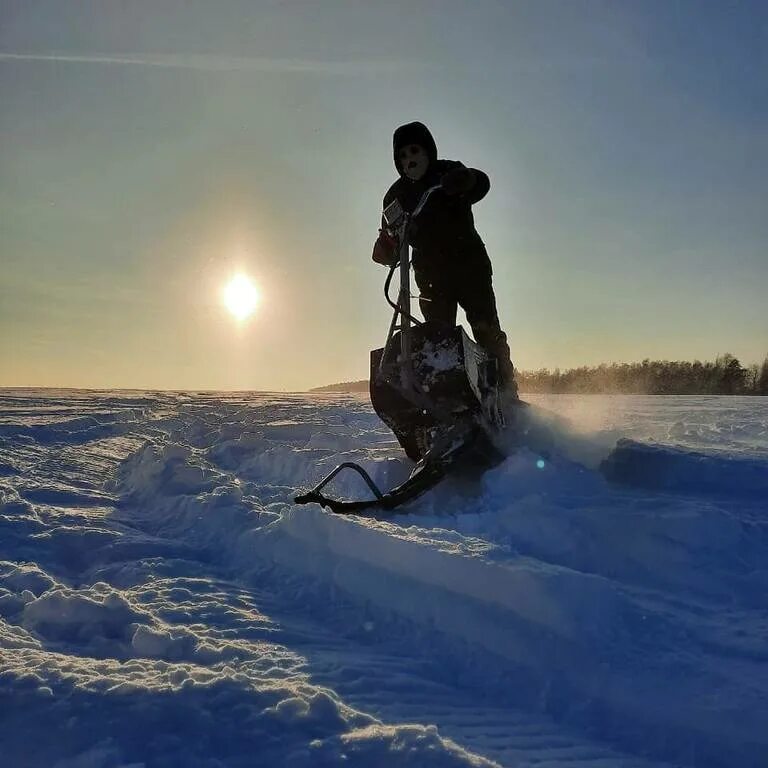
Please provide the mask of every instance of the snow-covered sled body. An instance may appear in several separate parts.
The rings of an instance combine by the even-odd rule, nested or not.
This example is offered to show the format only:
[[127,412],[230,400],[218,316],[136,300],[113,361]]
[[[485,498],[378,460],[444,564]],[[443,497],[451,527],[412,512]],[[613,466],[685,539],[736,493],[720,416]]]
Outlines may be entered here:
[[370,397],[374,410],[392,430],[408,457],[417,462],[423,459],[440,436],[450,431],[481,431],[489,437],[501,424],[497,399],[496,364],[479,345],[472,341],[460,326],[453,327],[430,323],[424,323],[411,329],[410,382],[399,357],[400,341],[396,333],[390,346],[371,351],[370,382]]

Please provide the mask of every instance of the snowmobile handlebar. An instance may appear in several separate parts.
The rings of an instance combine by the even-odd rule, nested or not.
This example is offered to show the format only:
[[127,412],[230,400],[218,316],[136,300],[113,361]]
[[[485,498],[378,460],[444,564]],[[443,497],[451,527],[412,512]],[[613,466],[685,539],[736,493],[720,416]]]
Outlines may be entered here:
[[386,207],[382,214],[385,229],[391,235],[401,240],[407,236],[407,231],[408,227],[421,213],[433,193],[442,189],[442,184],[437,184],[427,189],[419,200],[413,211],[409,213],[405,211],[400,204],[399,200],[396,199]]
[[411,220],[415,219],[422,211],[431,195],[436,191],[444,189],[443,188],[441,183],[429,188],[425,191],[416,207],[411,215]]
[[[437,184],[427,189],[418,202],[412,213],[405,213],[399,205],[399,201],[395,200],[384,212],[384,217],[387,221],[387,228],[395,231],[399,229],[398,238],[401,244],[407,240],[409,227],[412,222],[422,211],[433,193],[442,189],[442,184]],[[384,291],[385,297],[389,305],[397,312],[403,312],[402,308],[390,298],[389,290],[395,270],[402,263],[399,261],[391,266],[385,282]],[[423,322],[408,313],[409,320],[416,325],[421,325]],[[392,214],[392,210],[395,206],[397,210],[396,219]]]

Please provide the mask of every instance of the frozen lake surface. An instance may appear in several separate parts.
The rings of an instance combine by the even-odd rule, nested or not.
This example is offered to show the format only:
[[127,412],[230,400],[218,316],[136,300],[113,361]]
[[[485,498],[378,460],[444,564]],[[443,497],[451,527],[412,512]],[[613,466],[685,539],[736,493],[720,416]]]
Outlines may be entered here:
[[[409,505],[407,513],[378,519],[335,516],[316,506],[296,507],[290,499],[342,461],[358,461],[386,488],[404,479],[412,467],[362,395],[333,395],[0,390],[0,765],[36,768],[132,768],[156,766],[519,766],[545,768],[764,767],[768,755],[768,397],[529,396],[556,437],[546,457],[521,449],[472,486],[448,482]],[[355,478],[341,478],[335,487],[339,495],[360,497],[364,491]]]

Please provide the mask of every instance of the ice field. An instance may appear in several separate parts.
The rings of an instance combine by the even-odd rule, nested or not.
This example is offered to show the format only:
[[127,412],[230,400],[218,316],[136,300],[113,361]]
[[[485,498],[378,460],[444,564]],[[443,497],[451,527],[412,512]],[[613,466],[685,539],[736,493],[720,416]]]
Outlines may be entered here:
[[[404,480],[412,467],[363,395],[110,392],[0,389],[0,766],[44,768],[283,766],[518,766],[544,768],[765,767],[768,763],[768,397],[530,396],[555,438],[545,457],[523,448],[474,483],[447,482],[388,518],[338,517],[315,505],[296,507],[291,499],[342,461],[358,461],[385,488]],[[346,498],[366,493],[361,481],[341,476],[334,489]]]

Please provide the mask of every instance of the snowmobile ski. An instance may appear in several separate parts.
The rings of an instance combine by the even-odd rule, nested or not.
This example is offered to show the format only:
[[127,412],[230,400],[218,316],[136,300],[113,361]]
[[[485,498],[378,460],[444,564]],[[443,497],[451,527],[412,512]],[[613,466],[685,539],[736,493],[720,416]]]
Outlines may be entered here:
[[[497,463],[503,457],[488,439],[481,430],[474,429],[472,434],[468,434],[465,425],[458,424],[440,437],[416,465],[410,476],[406,481],[387,492],[381,491],[364,468],[352,462],[345,462],[337,466],[311,490],[294,498],[296,504],[318,503],[336,513],[347,514],[373,513],[378,510],[390,511],[430,490],[446,477],[449,472],[484,468],[490,463]],[[352,470],[358,473],[372,492],[375,498],[355,501],[339,500],[326,495],[321,492],[336,476],[346,469]]]
[[[360,466],[351,462],[346,462],[339,465],[314,488],[306,493],[294,498],[296,504],[317,503],[339,514],[359,514],[381,509],[388,511],[414,498],[433,487],[445,476],[445,469],[440,463],[434,462],[417,467],[408,479],[399,486],[385,493],[381,492],[365,470]],[[344,469],[352,469],[361,475],[376,498],[367,500],[348,501],[334,499],[321,493],[322,489]]]

